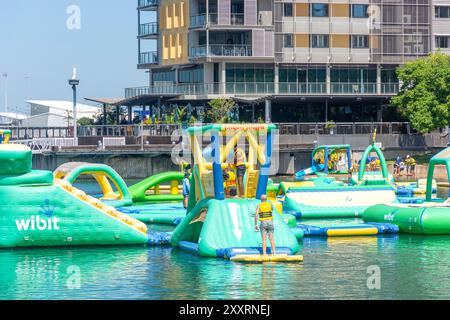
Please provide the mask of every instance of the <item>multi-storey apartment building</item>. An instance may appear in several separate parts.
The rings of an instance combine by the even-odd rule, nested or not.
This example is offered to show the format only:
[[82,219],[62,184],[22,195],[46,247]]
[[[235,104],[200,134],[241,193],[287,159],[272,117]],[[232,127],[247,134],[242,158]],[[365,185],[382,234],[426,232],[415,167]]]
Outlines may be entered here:
[[[179,104],[203,107],[208,100],[220,97],[234,98],[239,104],[261,109],[275,121],[323,121],[327,119],[338,121],[354,121],[381,120],[391,97],[400,90],[394,69],[406,62],[424,56],[437,48],[450,53],[450,3],[445,0],[299,0],[293,1],[246,0],[138,0],[139,29],[139,68],[149,72],[149,83],[146,87],[125,89],[128,100],[143,105]],[[149,11],[154,13],[154,22],[142,21]]]

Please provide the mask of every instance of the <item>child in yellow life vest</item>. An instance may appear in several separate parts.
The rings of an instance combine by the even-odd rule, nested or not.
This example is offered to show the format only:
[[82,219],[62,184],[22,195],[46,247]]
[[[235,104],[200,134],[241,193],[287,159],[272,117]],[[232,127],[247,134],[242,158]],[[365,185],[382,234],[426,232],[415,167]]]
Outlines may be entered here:
[[246,171],[246,155],[244,151],[236,145],[235,144],[234,151],[234,164],[236,168],[237,176],[237,183],[239,190],[239,195],[240,197],[244,197],[244,185],[243,181]]
[[224,187],[225,193],[227,197],[236,197],[237,195],[237,184],[236,175],[229,167],[227,168],[226,168],[223,174],[224,183]]
[[[276,249],[274,237],[274,228],[273,217],[274,209],[272,204],[267,200],[267,196],[263,195],[261,198],[261,202],[257,207],[254,221],[255,223],[255,231],[260,230],[262,235],[263,255],[266,256],[267,254],[267,235],[270,241],[272,250],[272,254],[275,255],[276,253]],[[258,221],[259,219],[260,225],[258,229]]]

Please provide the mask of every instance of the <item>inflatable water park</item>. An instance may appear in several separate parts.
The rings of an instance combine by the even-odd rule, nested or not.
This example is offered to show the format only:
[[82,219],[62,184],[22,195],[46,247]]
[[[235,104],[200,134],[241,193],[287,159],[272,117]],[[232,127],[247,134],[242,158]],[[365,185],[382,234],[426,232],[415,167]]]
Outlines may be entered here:
[[[63,164],[53,172],[32,169],[32,151],[28,146],[11,143],[9,130],[0,132],[0,211],[0,248],[70,246],[134,245],[143,246],[166,245],[204,258],[223,258],[234,262],[253,263],[303,262],[301,243],[306,237],[326,237],[373,236],[403,233],[427,235],[450,234],[450,199],[436,199],[437,184],[433,177],[435,166],[445,166],[450,173],[450,147],[431,158],[427,179],[401,184],[395,183],[381,149],[377,146],[375,138],[363,153],[357,167],[349,145],[319,146],[312,151],[312,166],[296,174],[294,180],[275,183],[270,178],[272,164],[274,135],[277,129],[273,124],[240,125],[228,124],[189,127],[186,131],[191,148],[193,164],[190,170],[159,173],[128,187],[124,180],[112,167],[102,164],[71,162]],[[255,226],[262,203],[261,199],[266,196],[270,205],[270,218],[273,222],[276,250],[267,242],[267,255],[263,255],[263,239]],[[101,190],[99,194],[89,194],[76,185],[85,178],[93,179]],[[184,197],[182,184],[185,179],[189,180],[190,189],[187,208],[183,206]],[[159,232],[151,230],[150,225],[169,226],[173,231]],[[401,196],[421,196],[425,192],[426,199],[416,198],[409,202],[402,201]],[[239,166],[245,169],[241,184],[237,181],[236,174]],[[233,194],[229,189],[230,174],[237,188]],[[242,150],[241,164],[236,163],[236,150]]]

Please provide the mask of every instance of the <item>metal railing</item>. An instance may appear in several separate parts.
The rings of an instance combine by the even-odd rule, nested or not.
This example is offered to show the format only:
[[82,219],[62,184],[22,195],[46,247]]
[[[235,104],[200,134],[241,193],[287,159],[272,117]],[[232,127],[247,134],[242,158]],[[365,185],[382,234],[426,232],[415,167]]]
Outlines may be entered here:
[[144,52],[140,53],[139,58],[139,64],[154,64],[158,63],[158,53],[155,51],[151,51],[153,52]]
[[327,84],[324,82],[299,83],[288,83],[283,82],[279,83],[279,94],[288,94],[286,95],[293,94],[326,94],[327,90]]
[[231,16],[231,24],[234,25],[244,25],[245,20],[244,16],[245,17],[244,13],[232,13]]
[[191,58],[196,58],[210,56],[221,56],[244,57],[252,57],[252,45],[229,45],[217,44],[213,44],[208,46],[205,45],[201,46],[190,47],[189,51]]
[[145,125],[104,125],[80,126],[78,130],[79,137],[138,137],[142,135],[155,136],[170,136],[177,130],[181,129],[181,125],[177,124],[147,124]]
[[336,94],[375,94],[377,91],[377,84],[375,83],[350,83],[332,82],[331,85],[331,93]]
[[376,128],[378,134],[407,134],[416,133],[411,127],[409,122],[339,122],[332,124],[324,122],[319,122],[317,123],[277,123],[280,135],[311,135],[332,134],[345,135],[368,134],[372,134]]
[[[365,135],[373,133],[376,128],[378,134],[408,134],[417,133],[411,127],[409,122],[337,122],[332,125],[325,122],[313,122],[305,123],[300,122],[296,123],[275,123],[278,127],[280,135],[327,135],[331,134],[338,135]],[[167,137],[182,129],[182,125],[178,124],[147,124],[143,125],[100,125],[78,126],[78,138],[93,137],[127,137],[156,136]],[[53,147],[72,146],[75,144],[74,138],[70,135],[73,131],[72,128],[54,128],[50,127],[38,128],[12,127],[2,127],[1,129],[7,129],[12,130],[11,142],[29,145],[40,150],[49,150]],[[61,137],[56,135],[52,136],[47,133],[54,132],[60,132],[61,129]],[[27,137],[19,136],[17,132],[28,132]],[[42,135],[45,131],[49,136]]]
[[160,1],[158,0],[138,0],[138,8],[146,7],[151,6],[155,6],[159,5]]
[[[199,14],[190,16],[190,27],[202,27],[206,26],[207,21],[206,20],[207,15],[206,14]],[[217,25],[217,15],[216,13],[213,13],[209,14],[209,19],[208,23],[212,25]]]
[[[217,95],[222,94],[226,95],[241,94],[250,94],[295,95],[320,95],[327,94],[327,83],[323,82],[294,83],[280,82],[278,85],[278,90],[276,90],[276,85],[272,82],[235,82],[233,83],[206,83],[170,84],[158,85],[143,87],[129,88],[125,89],[125,97],[129,98],[143,95],[158,94],[183,95]],[[397,93],[398,88],[398,84],[381,84],[382,91],[377,93],[377,83],[366,83],[362,84],[346,83],[331,83],[331,89],[330,94],[341,95],[353,95],[357,96],[361,95],[392,94]]]
[[144,36],[157,35],[158,33],[158,23],[156,22],[153,22],[149,23],[141,24],[139,27],[139,36]]

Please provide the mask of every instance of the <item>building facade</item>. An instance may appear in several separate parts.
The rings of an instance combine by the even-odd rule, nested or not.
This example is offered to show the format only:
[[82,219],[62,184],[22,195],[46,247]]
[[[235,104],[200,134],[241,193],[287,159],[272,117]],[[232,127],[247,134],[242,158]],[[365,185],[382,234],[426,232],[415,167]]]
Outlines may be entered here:
[[[437,50],[450,53],[450,3],[443,0],[309,0],[288,1],[253,0],[138,0],[139,37],[139,68],[149,72],[148,86],[126,89],[126,98],[142,105],[188,104],[202,107],[208,100],[220,97],[234,98],[241,106],[251,107],[250,115],[261,114],[276,122],[321,121],[378,121],[396,116],[395,110],[389,109],[389,99],[399,91],[399,83],[394,70],[405,62],[426,56],[430,52]],[[142,21],[149,12],[153,12],[153,21]],[[154,48],[149,52],[142,48]]]

